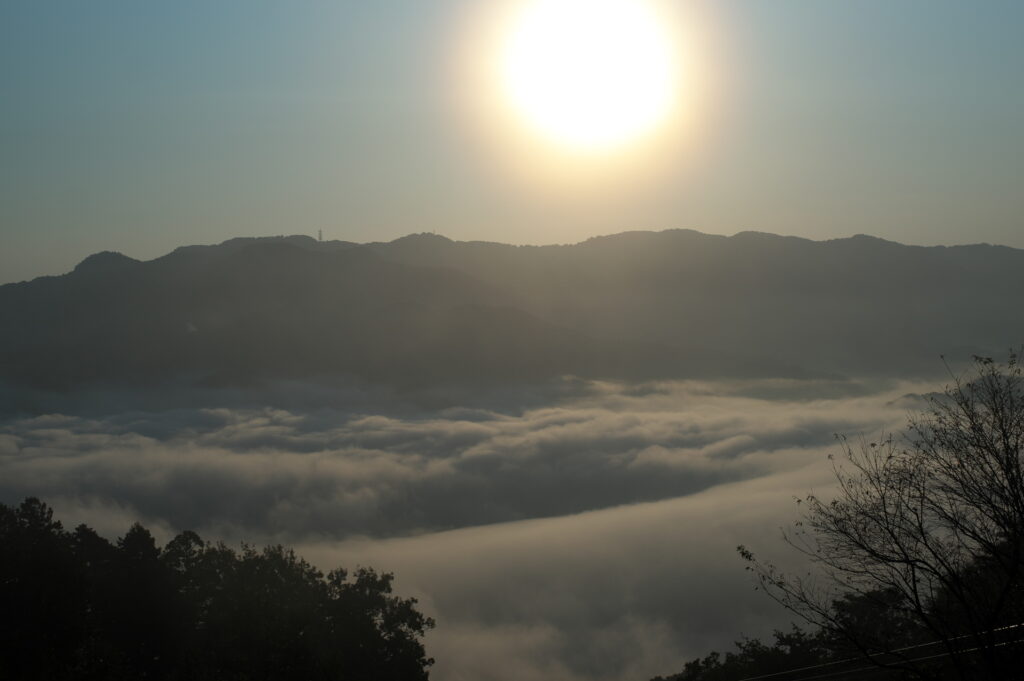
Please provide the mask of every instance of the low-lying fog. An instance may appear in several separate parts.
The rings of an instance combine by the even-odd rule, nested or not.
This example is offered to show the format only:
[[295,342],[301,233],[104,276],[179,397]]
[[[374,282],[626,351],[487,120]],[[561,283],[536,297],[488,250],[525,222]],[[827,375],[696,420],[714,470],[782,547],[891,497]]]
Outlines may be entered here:
[[67,527],[82,522],[115,537],[138,519],[163,540],[182,529],[194,529],[207,539],[289,544],[321,567],[368,565],[396,573],[399,594],[416,596],[438,625],[426,640],[438,681],[479,680],[645,679],[679,670],[686,659],[726,646],[742,635],[763,636],[791,618],[754,589],[734,549],[738,543],[791,562],[778,530],[796,517],[795,496],[828,493],[836,434],[872,439],[904,427],[907,416],[924,406],[915,396],[940,385],[838,381],[679,382],[633,385],[568,381],[545,392],[493,394],[460,407],[429,407],[430,400],[406,400],[401,408],[384,408],[385,400],[316,392],[287,409],[246,406],[109,412],[103,415],[8,417],[0,426],[0,500],[11,504],[30,494],[50,502]]

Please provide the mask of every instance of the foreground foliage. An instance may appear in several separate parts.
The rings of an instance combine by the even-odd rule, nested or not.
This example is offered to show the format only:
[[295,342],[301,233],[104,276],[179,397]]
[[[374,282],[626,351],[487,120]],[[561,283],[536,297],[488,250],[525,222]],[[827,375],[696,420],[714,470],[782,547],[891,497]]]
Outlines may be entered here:
[[[651,681],[747,681],[766,679],[774,681],[802,681],[829,679],[887,681],[906,678],[908,674],[898,669],[886,669],[864,659],[858,646],[836,631],[821,627],[809,631],[795,625],[788,631],[775,631],[772,643],[765,643],[758,639],[744,639],[735,643],[735,650],[722,653],[714,652],[686,663],[681,671],[667,677],[657,677]],[[848,598],[834,604],[837,614],[866,636],[885,641],[890,647],[918,651],[921,657],[930,656],[936,651],[921,638],[922,632],[901,622],[888,621],[873,609],[873,605],[856,598]],[[943,679],[942,662],[934,658],[920,663],[922,669]]]
[[930,398],[926,413],[911,419],[906,434],[853,446],[845,440],[834,470],[839,491],[831,501],[812,496],[800,500],[804,515],[784,537],[810,563],[811,571],[793,575],[757,558],[745,547],[738,548],[767,594],[813,626],[813,633],[778,639],[773,647],[750,641],[739,644],[739,652],[692,661],[673,681],[715,681],[773,674],[772,679],[832,678],[999,679],[1018,677],[1024,660],[1024,376],[1016,354],[1003,364],[977,357],[973,372],[966,378],[956,377],[943,393]]
[[194,532],[183,532],[159,549],[150,532],[137,523],[114,545],[83,524],[70,533],[53,519],[52,510],[37,499],[27,499],[17,508],[0,506],[0,633],[0,679],[176,679],[234,681],[265,679],[353,680],[358,679],[403,680],[428,679],[429,660],[419,639],[434,623],[415,609],[416,600],[392,596],[392,575],[364,568],[350,574],[340,568],[325,575],[287,549],[276,545],[259,550],[245,545],[240,552],[203,541]]

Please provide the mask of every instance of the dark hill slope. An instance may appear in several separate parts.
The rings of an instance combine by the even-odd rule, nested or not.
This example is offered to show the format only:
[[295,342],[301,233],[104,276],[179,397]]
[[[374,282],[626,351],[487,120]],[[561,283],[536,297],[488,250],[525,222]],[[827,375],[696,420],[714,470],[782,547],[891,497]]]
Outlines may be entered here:
[[426,236],[370,246],[384,257],[406,263],[452,267],[507,292],[520,308],[594,335],[669,344],[688,352],[708,347],[729,356],[758,355],[817,370],[875,374],[916,373],[935,369],[939,354],[1000,353],[1024,340],[1024,312],[1018,302],[1024,290],[1024,251],[997,246],[913,247],[864,236],[822,242],[750,232],[726,237],[676,230],[663,232],[635,232],[597,238],[572,246],[522,247],[480,243],[462,243]]
[[318,242],[305,237],[232,240],[216,246],[187,247],[146,263],[108,252],[90,256],[69,274],[0,287],[0,379],[17,384],[68,390],[91,382],[149,384],[169,379],[242,385],[264,379],[339,376],[401,385],[543,379],[564,374],[617,378],[798,375],[802,373],[910,374],[937,369],[939,354],[999,353],[1024,341],[1024,312],[1018,302],[1024,287],[1024,251],[984,245],[944,248],[910,247],[864,236],[821,242],[756,233],[722,237],[687,231],[625,233],[567,246],[523,247],[415,235],[387,243]]
[[652,377],[664,369],[677,374],[682,356],[667,347],[641,343],[606,342],[560,326],[512,306],[504,292],[459,270],[394,262],[366,248],[313,248],[283,240],[260,240],[214,247],[181,249],[150,262],[101,267],[96,255],[67,275],[0,287],[4,331],[0,340],[0,373],[8,382],[52,389],[70,389],[94,382],[144,384],[185,377],[201,382],[243,384],[260,379],[344,376],[403,385],[456,381],[535,380],[565,373]]

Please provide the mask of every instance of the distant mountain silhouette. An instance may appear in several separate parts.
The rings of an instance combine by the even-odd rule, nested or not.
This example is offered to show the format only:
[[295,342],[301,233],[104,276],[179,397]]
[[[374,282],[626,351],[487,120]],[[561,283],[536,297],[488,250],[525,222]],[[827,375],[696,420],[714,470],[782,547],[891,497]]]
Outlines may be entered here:
[[189,246],[144,263],[110,251],[88,257],[69,274],[0,286],[0,379],[18,385],[65,390],[96,383],[147,385],[169,379],[232,385],[277,378],[348,377],[403,386],[458,382],[537,380],[562,375],[632,379],[733,376],[796,376],[821,373],[908,374],[935,369],[938,354],[996,354],[1024,340],[1024,314],[1018,300],[1024,285],[1024,251],[994,246],[910,247],[866,236],[822,242],[750,232],[724,237],[679,230],[615,234],[573,245],[533,247],[458,241],[424,233],[384,243],[319,242],[303,236],[231,240],[216,246]]
[[104,251],[89,256],[75,267],[74,272],[79,273],[89,273],[98,274],[109,273],[129,268],[138,264],[140,262],[118,252]]

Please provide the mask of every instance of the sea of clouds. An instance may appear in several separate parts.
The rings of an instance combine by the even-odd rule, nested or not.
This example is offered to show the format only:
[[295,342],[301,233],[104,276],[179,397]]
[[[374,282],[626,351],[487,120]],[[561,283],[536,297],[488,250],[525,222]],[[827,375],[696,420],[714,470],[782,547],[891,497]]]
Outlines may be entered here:
[[835,435],[873,439],[905,427],[907,416],[926,406],[918,396],[937,386],[837,381],[574,383],[542,393],[491,395],[482,400],[405,400],[402,404],[350,395],[336,401],[322,393],[287,408],[234,406],[109,410],[103,413],[9,416],[0,423],[0,501],[11,504],[31,494],[49,502],[69,527],[82,521],[113,538],[138,519],[163,540],[183,529],[194,529],[209,540],[287,543],[321,567],[368,565],[396,573],[397,592],[415,597],[439,625],[426,639],[438,681],[623,680],[677,672],[685,660],[728,645],[742,635],[764,636],[791,618],[754,589],[734,549],[740,543],[787,562],[779,530],[797,517],[793,497],[830,493],[832,473],[828,455],[839,451]]

